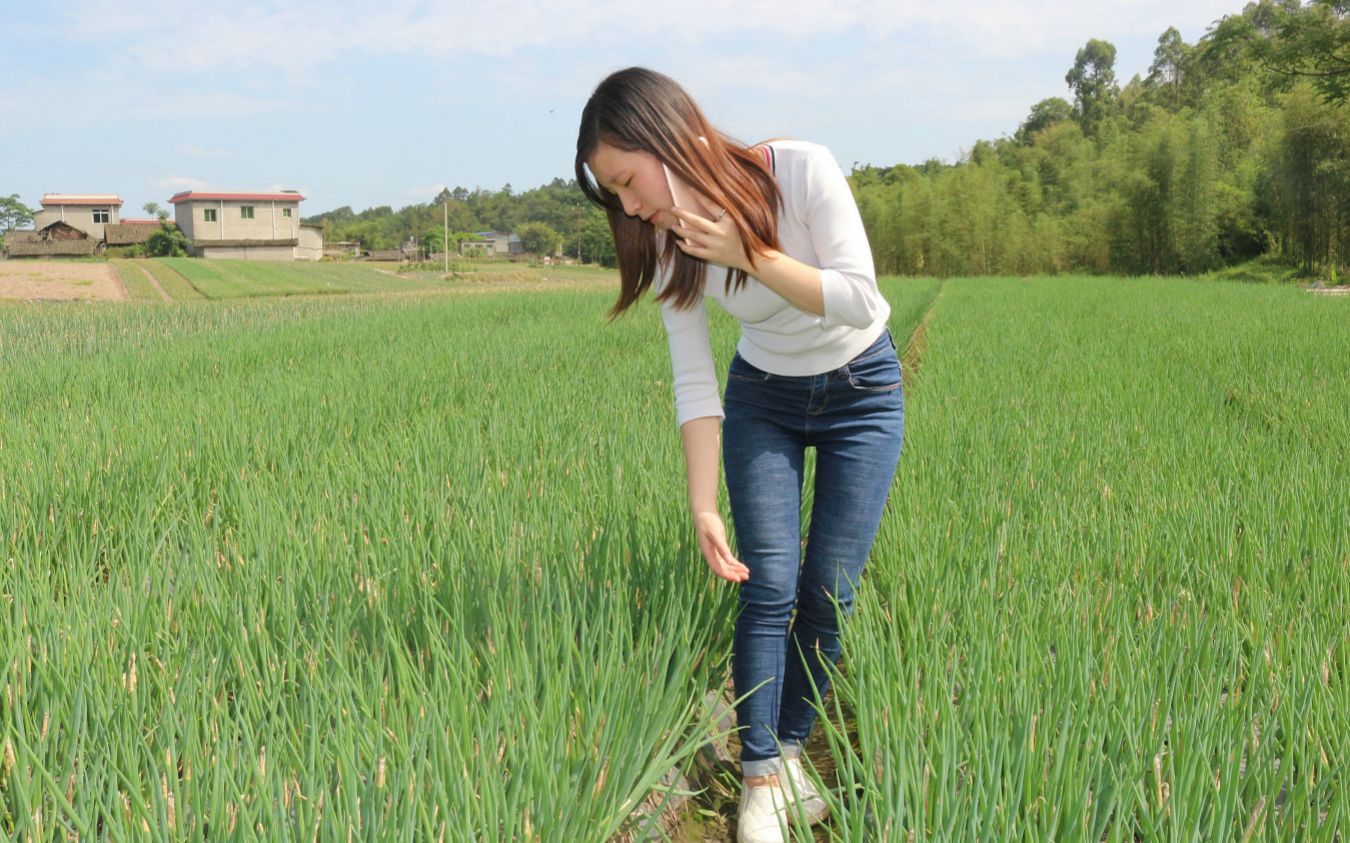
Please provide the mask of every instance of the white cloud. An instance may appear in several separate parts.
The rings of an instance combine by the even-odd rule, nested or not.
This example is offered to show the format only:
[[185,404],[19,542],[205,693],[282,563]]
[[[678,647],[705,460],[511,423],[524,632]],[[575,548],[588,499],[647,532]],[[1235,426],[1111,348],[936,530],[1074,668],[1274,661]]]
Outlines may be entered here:
[[947,42],[962,43],[983,56],[1008,57],[1048,51],[1062,51],[1068,44],[1076,48],[1092,37],[1108,40],[1143,35],[1158,35],[1170,25],[1198,36],[1220,17],[1240,11],[1240,4],[1232,0],[1195,0],[1181,5],[1169,0],[1113,0],[1085,3],[1080,0],[1022,0],[993,4],[980,0],[948,0],[942,3],[886,2],[882,0],[858,0],[856,4],[867,8],[861,16],[869,31],[885,35],[901,31],[932,32]]
[[[170,121],[191,121],[270,114],[292,110],[299,97],[292,92],[275,89],[260,93],[243,92],[230,83],[218,88],[208,84],[188,85],[180,78],[136,79],[137,69],[119,67],[131,80],[125,87],[134,93],[122,99],[107,94],[108,81],[103,73],[94,70],[82,71],[65,76],[41,72],[22,80],[5,92],[9,100],[2,105],[25,117],[26,122],[36,126],[65,125],[73,121],[80,125],[130,120],[148,128]],[[229,152],[189,145],[178,148],[181,154],[199,157],[226,156]],[[61,102],[61,109],[51,109],[52,102]]]
[[710,56],[737,37],[752,35],[787,38],[777,67],[790,69],[813,42],[847,33],[868,38],[934,35],[984,56],[1010,57],[1080,45],[1089,37],[1110,38],[1159,33],[1170,24],[1198,34],[1213,20],[1237,10],[1234,0],[1200,0],[1178,5],[1169,0],[1111,0],[1086,4],[1078,0],[1022,0],[993,4],[983,0],[947,0],[943,3],[884,0],[747,0],[730,4],[717,0],[690,0],[675,10],[664,4],[633,4],[616,0],[513,0],[488,6],[403,0],[341,4],[311,0],[259,0],[246,6],[184,3],[179,0],[144,0],[133,7],[108,5],[101,0],[70,0],[65,13],[70,26],[61,34],[89,41],[119,40],[142,68],[160,72],[214,73],[279,69],[295,79],[348,53],[502,57],[524,55],[531,49],[573,44],[580,55],[606,45],[688,50]]

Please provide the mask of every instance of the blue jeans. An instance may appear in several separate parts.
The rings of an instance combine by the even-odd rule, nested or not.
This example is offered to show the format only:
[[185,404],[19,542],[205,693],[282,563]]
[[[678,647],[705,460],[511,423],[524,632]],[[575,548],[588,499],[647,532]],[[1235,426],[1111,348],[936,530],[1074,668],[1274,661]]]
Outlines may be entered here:
[[[779,376],[754,368],[737,354],[730,365],[724,399],[723,460],[739,559],[750,569],[750,578],[741,585],[733,654],[733,674],[737,698],[759,687],[737,706],[743,776],[760,776],[778,771],[781,755],[797,755],[809,736],[816,718],[808,672],[822,698],[829,683],[824,664],[837,662],[840,651],[835,599],[846,616],[852,610],[854,591],[875,538],[901,451],[903,424],[901,373],[891,336],[886,333],[842,368],[812,376]],[[801,518],[804,454],[807,447],[816,447],[814,498],[803,556]]]

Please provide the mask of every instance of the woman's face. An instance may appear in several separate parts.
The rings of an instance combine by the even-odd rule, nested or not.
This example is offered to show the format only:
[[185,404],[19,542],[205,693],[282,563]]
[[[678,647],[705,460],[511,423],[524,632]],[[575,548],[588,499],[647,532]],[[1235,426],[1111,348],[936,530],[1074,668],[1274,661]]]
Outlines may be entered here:
[[600,186],[617,195],[626,214],[641,218],[660,228],[670,228],[676,220],[669,211],[673,201],[661,162],[652,154],[640,151],[623,151],[600,141],[587,164]]

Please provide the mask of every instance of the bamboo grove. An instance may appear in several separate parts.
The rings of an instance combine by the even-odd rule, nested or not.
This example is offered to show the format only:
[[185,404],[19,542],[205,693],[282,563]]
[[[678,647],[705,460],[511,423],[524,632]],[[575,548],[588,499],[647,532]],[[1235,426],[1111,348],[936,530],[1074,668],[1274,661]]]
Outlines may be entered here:
[[1305,275],[1339,276],[1350,266],[1350,106],[1338,80],[1350,77],[1350,65],[1315,73],[1321,49],[1350,55],[1350,9],[1344,3],[1276,4],[1266,1],[1218,23],[1196,45],[1186,45],[1174,28],[1161,35],[1149,73],[1118,87],[1114,74],[1115,48],[1106,41],[1089,41],[1066,76],[1075,98],[1039,101],[1013,136],[975,143],[958,164],[860,168],[852,176],[880,271],[917,275],[1023,274],[1070,271],[1162,274],[1199,273],[1261,257],[1298,267]]

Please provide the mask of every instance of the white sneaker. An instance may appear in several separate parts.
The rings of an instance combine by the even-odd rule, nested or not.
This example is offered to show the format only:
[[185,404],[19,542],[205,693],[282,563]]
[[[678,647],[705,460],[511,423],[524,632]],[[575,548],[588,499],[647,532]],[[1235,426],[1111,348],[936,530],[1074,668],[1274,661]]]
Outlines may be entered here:
[[800,806],[792,810],[800,810],[810,824],[818,824],[828,815],[829,808],[805,772],[800,756],[785,758],[785,768],[788,781],[782,788],[789,805]]
[[781,785],[773,783],[757,786],[743,785],[738,817],[737,843],[783,843],[786,839],[786,827],[788,823],[786,793]]

